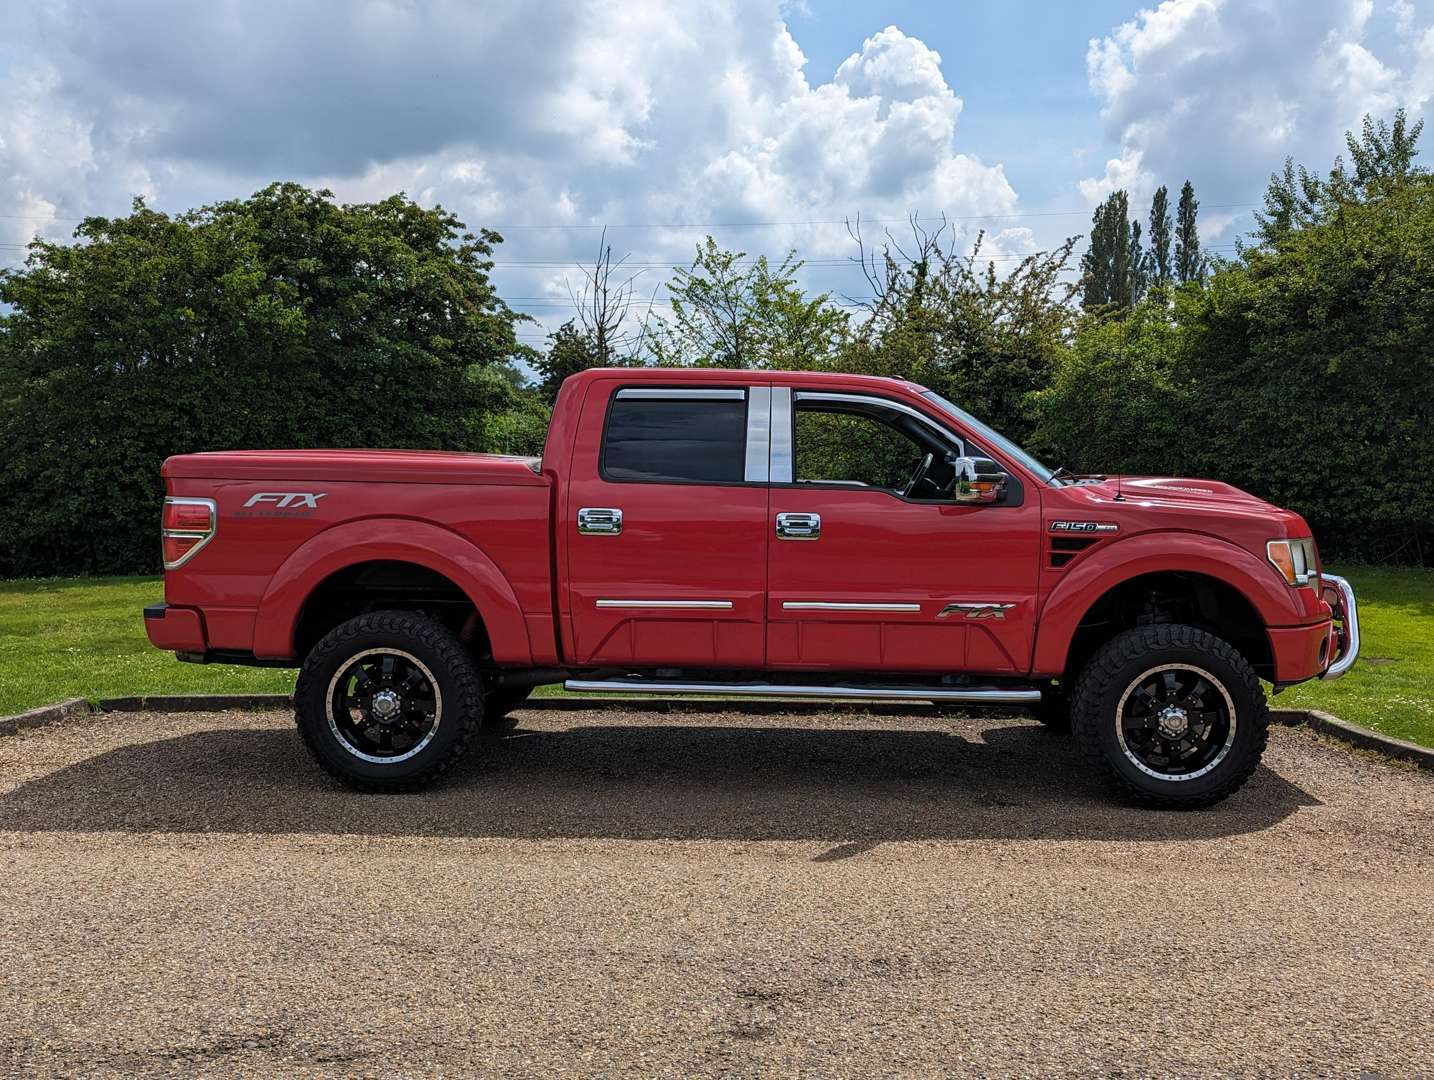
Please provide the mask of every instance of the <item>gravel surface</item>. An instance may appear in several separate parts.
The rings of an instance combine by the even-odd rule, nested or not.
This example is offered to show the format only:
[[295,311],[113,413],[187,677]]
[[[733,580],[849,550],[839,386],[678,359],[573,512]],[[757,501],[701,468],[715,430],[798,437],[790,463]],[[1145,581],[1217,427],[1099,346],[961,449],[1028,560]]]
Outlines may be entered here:
[[285,713],[113,714],[0,739],[0,1074],[509,1075],[1238,1074],[1413,1074],[1434,1069],[1434,777],[1353,754],[1302,731],[1275,730],[1264,766],[1244,792],[1209,812],[1163,814],[1116,805],[1082,771],[1068,740],[1015,717],[676,714],[525,711],[518,732],[484,744],[439,788],[409,796],[355,795],[330,784],[308,761]]

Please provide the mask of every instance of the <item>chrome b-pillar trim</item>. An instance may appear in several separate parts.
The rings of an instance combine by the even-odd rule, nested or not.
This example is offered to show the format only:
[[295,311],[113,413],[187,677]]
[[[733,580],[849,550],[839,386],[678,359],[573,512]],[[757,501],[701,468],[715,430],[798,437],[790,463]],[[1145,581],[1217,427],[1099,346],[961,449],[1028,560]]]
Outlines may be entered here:
[[769,476],[769,448],[771,424],[771,388],[766,386],[754,386],[749,388],[747,398],[748,402],[744,480],[749,483],[767,483]]
[[791,484],[794,478],[792,391],[789,387],[772,387],[771,392],[770,462],[769,471],[770,482],[774,484]]

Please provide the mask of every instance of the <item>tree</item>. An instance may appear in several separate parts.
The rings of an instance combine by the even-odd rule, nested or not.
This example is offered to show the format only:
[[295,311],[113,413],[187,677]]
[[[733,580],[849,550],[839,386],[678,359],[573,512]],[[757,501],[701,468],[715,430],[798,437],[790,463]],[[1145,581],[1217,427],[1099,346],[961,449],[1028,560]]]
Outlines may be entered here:
[[1182,284],[1194,281],[1203,281],[1206,275],[1206,264],[1200,252],[1200,242],[1197,225],[1198,205],[1191,182],[1187,179],[1182,187],[1177,209],[1175,251],[1175,278]]
[[626,256],[614,263],[611,248],[605,241],[606,228],[602,232],[597,254],[592,264],[577,267],[584,277],[583,285],[576,291],[568,284],[569,294],[584,335],[591,344],[594,361],[586,366],[608,367],[619,363],[633,351],[634,344],[622,328],[631,309],[637,273],[620,279],[614,276],[626,261]]
[[1396,191],[1414,179],[1428,174],[1425,168],[1414,163],[1424,120],[1409,125],[1403,108],[1396,110],[1392,126],[1365,115],[1360,136],[1348,131],[1344,140],[1354,167],[1352,174],[1339,156],[1325,180],[1287,158],[1280,173],[1272,174],[1263,199],[1264,209],[1256,214],[1256,239],[1267,246],[1277,246],[1295,231],[1333,219],[1345,204],[1367,201]]
[[1150,285],[1158,289],[1165,289],[1172,282],[1173,266],[1171,254],[1172,224],[1168,207],[1168,188],[1163,185],[1154,192],[1149,218],[1150,268]]
[[540,376],[538,394],[550,404],[555,402],[560,386],[568,377],[590,368],[604,366],[597,344],[589,333],[579,328],[572,319],[547,336],[548,349],[534,360],[533,366]]
[[0,575],[154,570],[162,459],[174,453],[227,448],[354,446],[481,448],[491,381],[470,377],[476,367],[506,379],[509,361],[532,355],[516,341],[517,316],[498,297],[488,278],[496,232],[469,233],[452,213],[421,207],[399,195],[372,204],[337,205],[330,193],[283,182],[242,198],[168,217],[137,200],[128,217],[87,219],[76,229],[76,244],[35,241],[23,268],[0,275],[0,391],[0,440],[8,451],[0,463]]
[[1074,237],[1054,251],[1024,256],[1014,268],[999,274],[993,261],[981,262],[982,236],[978,236],[966,254],[958,253],[957,240],[944,223],[932,232],[912,221],[910,242],[898,243],[889,233],[879,251],[867,251],[858,225],[852,230],[874,299],[868,303],[870,316],[850,333],[835,361],[840,370],[910,379],[937,391],[1019,441],[1032,429],[1029,393],[1046,385],[1055,360],[1067,346],[1075,316],[1069,301],[1077,288],[1067,280]]
[[667,287],[671,297],[671,316],[656,316],[645,348],[658,366],[687,366],[793,370],[819,368],[826,364],[847,327],[847,315],[832,305],[827,292],[808,299],[795,280],[802,263],[790,252],[774,270],[764,255],[749,263],[745,252],[723,251],[710,236],[698,247],[692,266],[678,270]]
[[1112,193],[1094,212],[1088,250],[1081,260],[1082,278],[1082,306],[1087,310],[1110,312],[1123,311],[1139,301],[1147,288],[1149,277],[1148,258],[1141,247],[1141,227],[1138,221],[1129,221],[1127,191],[1121,190]]

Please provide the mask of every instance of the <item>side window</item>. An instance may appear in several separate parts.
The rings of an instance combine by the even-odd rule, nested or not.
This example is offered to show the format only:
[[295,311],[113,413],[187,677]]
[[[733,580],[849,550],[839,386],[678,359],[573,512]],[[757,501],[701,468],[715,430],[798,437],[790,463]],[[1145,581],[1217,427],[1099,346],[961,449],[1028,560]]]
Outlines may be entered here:
[[603,443],[601,473],[606,480],[624,482],[687,482],[740,484],[744,479],[747,404],[743,391],[719,391],[703,396],[660,396],[661,391],[619,391],[610,406]]
[[794,415],[795,479],[799,483],[847,483],[898,491],[903,490],[928,448],[903,433],[871,416],[798,408]]

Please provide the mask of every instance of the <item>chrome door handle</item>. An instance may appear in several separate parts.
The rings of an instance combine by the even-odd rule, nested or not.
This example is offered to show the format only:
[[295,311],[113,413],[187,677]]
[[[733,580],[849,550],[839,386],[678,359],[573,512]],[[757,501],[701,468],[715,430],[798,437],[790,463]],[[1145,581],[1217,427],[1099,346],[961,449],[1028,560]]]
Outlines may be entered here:
[[821,520],[820,514],[784,512],[776,514],[776,534],[778,539],[789,540],[816,540],[820,538]]
[[622,530],[623,511],[617,508],[579,508],[577,518],[578,530],[580,534],[601,535],[619,535]]

